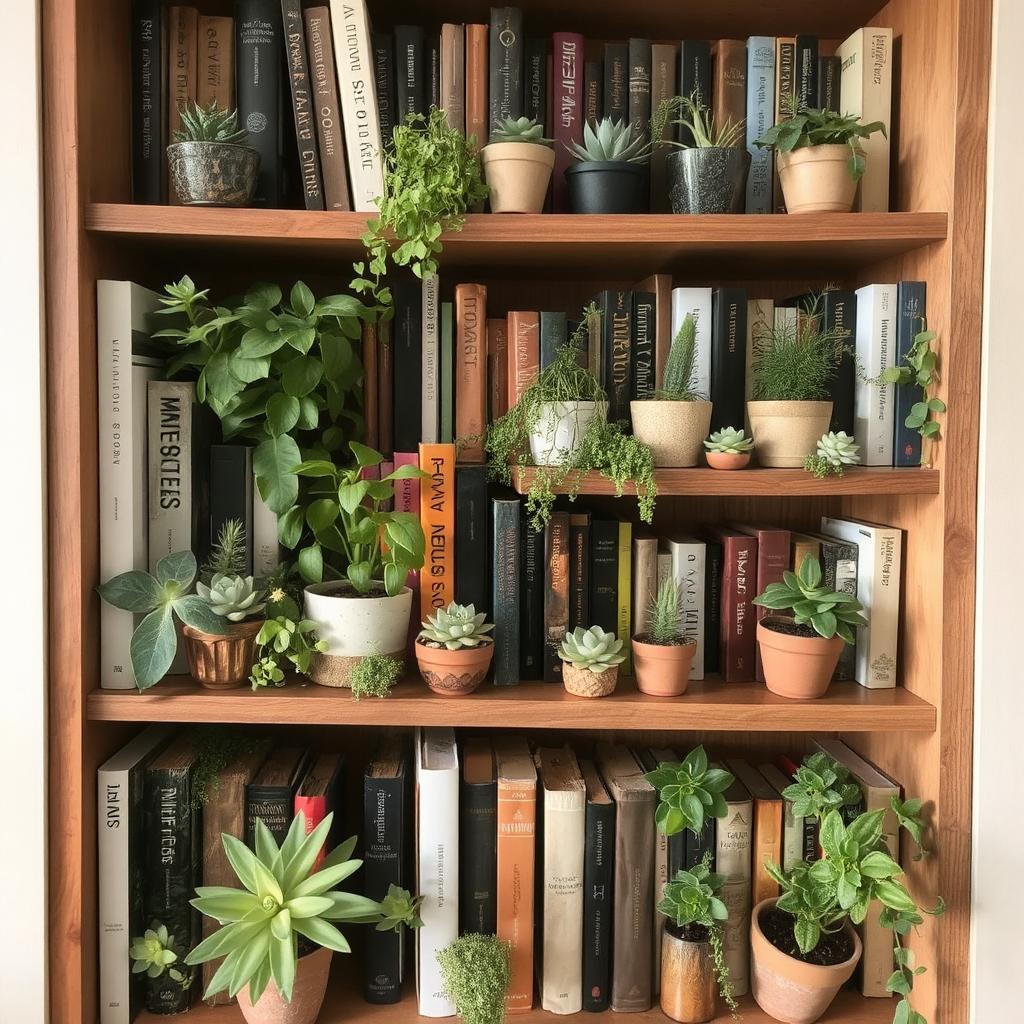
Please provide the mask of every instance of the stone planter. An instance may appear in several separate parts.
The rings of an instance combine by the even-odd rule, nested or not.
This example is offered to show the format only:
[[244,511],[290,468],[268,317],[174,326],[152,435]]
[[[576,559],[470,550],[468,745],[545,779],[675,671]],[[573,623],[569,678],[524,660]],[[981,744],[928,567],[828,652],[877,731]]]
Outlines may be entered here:
[[547,403],[541,407],[538,421],[529,438],[532,460],[536,466],[553,466],[562,464],[575,456],[579,449],[588,426],[599,411],[598,403],[590,400],[571,403]]
[[599,673],[594,673],[586,668],[581,668],[569,662],[562,660],[562,673],[563,685],[567,692],[576,696],[588,698],[598,698],[610,695],[616,688],[619,666],[612,666]]
[[769,623],[792,623],[786,616],[768,615],[758,622],[756,632],[767,689],[778,695],[795,699],[811,699],[823,696],[828,689],[845,642],[838,636],[828,639],[821,637],[804,637],[792,635],[768,628]]
[[848,166],[851,153],[849,145],[841,144],[799,148],[788,153],[777,153],[779,174],[788,213],[850,212],[856,194],[857,184],[850,175]]
[[419,670],[424,680],[433,692],[443,696],[459,696],[472,693],[486,677],[492,660],[494,649],[494,643],[482,643],[474,647],[450,650],[445,647],[431,647],[418,640],[414,646]]
[[555,159],[555,153],[552,147],[535,143],[516,142],[490,143],[480,151],[485,178],[490,190],[490,205],[492,213],[542,213]]
[[247,1024],[315,1024],[321,1010],[326,990],[333,953],[330,949],[320,948],[297,961],[295,978],[291,1002],[287,1003],[282,999],[272,979],[257,1004],[252,1004],[248,995],[248,985],[244,986],[237,995],[238,1006]]
[[168,168],[171,190],[179,205],[227,207],[243,207],[251,204],[256,188],[260,157],[258,151],[251,147],[218,142],[183,142],[167,145]]
[[187,625],[182,626],[186,656],[190,673],[194,679],[207,689],[220,690],[237,688],[248,678],[254,661],[255,639],[265,620],[260,619],[231,624],[229,632],[223,635],[206,633]]
[[662,940],[660,1006],[665,1015],[681,1024],[704,1024],[716,1016],[718,1002],[718,989],[709,942],[691,942],[679,936],[673,927],[666,927]]
[[634,435],[651,449],[654,467],[663,468],[683,468],[696,466],[699,461],[704,439],[708,436],[712,413],[712,403],[708,401],[671,401],[650,399],[630,402],[630,412]]
[[760,465],[775,468],[802,468],[807,455],[814,454],[817,442],[828,429],[832,414],[832,402],[826,401],[748,401],[747,408],[751,434]]
[[747,177],[751,161],[751,154],[743,147],[709,148],[676,149],[668,155],[669,195],[673,214],[715,214],[742,213],[744,207]]

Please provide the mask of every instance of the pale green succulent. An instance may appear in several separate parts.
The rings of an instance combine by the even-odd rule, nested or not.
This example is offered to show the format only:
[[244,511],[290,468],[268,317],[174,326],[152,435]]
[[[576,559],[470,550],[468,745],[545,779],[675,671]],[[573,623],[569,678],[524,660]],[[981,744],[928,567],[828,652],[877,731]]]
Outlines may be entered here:
[[729,454],[744,454],[750,452],[753,448],[753,441],[745,436],[744,430],[728,426],[721,430],[713,432],[708,439],[702,442],[708,451]]
[[650,159],[650,144],[644,134],[634,135],[628,123],[607,117],[603,119],[594,126],[587,122],[584,126],[582,143],[574,142],[568,147],[571,153],[583,162],[597,162],[602,161],[642,163]]
[[181,128],[174,132],[175,143],[190,142],[215,142],[224,144],[245,145],[248,140],[248,132],[243,128],[239,128],[237,111],[223,110],[214,101],[205,106],[194,102],[187,103],[180,112]]
[[815,454],[808,456],[805,462],[805,469],[819,479],[831,475],[842,476],[847,465],[854,465],[860,462],[859,450],[860,446],[844,431],[827,433],[818,440]]
[[253,576],[245,577],[234,575],[215,575],[208,586],[200,581],[196,585],[196,593],[210,608],[216,614],[233,622],[239,622],[248,617],[256,616],[264,611],[266,604],[258,600],[261,595],[254,585]]
[[491,142],[506,143],[510,142],[548,145],[552,144],[553,140],[543,137],[544,126],[534,119],[525,117],[507,118],[491,133]]
[[180,970],[171,966],[177,962],[179,956],[173,951],[174,940],[165,925],[160,924],[155,928],[147,929],[141,938],[137,937],[133,939],[129,951],[129,956],[133,962],[131,971],[134,975],[145,972],[148,978],[159,978],[166,971],[172,979],[180,984],[187,978]]
[[606,632],[599,626],[595,625],[588,629],[578,627],[571,633],[567,633],[559,651],[559,656],[563,661],[570,662],[578,668],[585,668],[598,675],[609,668],[617,666],[625,660],[625,656],[620,653],[623,646],[622,640],[617,639],[614,633]]
[[484,635],[494,629],[494,625],[485,623],[486,613],[477,613],[473,604],[464,607],[452,601],[446,609],[440,609],[432,616],[423,621],[419,638],[441,644],[450,650],[475,647],[483,643],[493,642],[492,638]]

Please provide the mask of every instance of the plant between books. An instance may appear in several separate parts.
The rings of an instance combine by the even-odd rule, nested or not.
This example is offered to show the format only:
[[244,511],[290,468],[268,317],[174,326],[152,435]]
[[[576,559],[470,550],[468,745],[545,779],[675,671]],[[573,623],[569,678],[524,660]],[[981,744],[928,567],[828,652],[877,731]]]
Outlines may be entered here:
[[936,333],[925,328],[916,334],[911,347],[904,357],[904,364],[886,369],[881,376],[881,382],[903,386],[915,386],[921,389],[921,400],[914,403],[905,420],[905,426],[918,431],[923,439],[939,440],[941,427],[933,415],[946,412],[946,405],[943,400],[929,395],[930,390],[939,379],[937,354],[931,347],[937,337]]
[[682,591],[676,577],[669,576],[659,586],[646,608],[647,626],[645,631],[634,636],[631,641],[637,686],[642,692],[658,696],[678,696],[685,693],[697,645],[695,640],[686,637],[682,625]]
[[858,464],[860,460],[858,444],[843,431],[837,433],[829,431],[819,439],[816,446],[816,453],[807,457],[804,464],[805,470],[817,478],[824,479],[831,475],[844,476],[847,466]]
[[317,625],[313,620],[279,615],[264,621],[256,637],[256,655],[250,668],[249,679],[253,691],[262,686],[282,686],[286,683],[285,671],[290,670],[302,675],[309,675],[312,657],[316,653],[326,653],[327,643],[317,638]]
[[[752,933],[752,977],[754,998],[767,1013],[803,1014],[786,1019],[813,1022],[824,1012],[859,960],[862,945],[849,924],[861,925],[873,905],[880,906],[880,924],[893,932],[895,970],[887,981],[887,990],[901,996],[894,1013],[894,1024],[926,1024],[925,1018],[910,1006],[914,979],[926,969],[914,966],[913,955],[901,942],[911,929],[923,923],[923,914],[938,916],[946,909],[941,898],[931,910],[918,905],[901,880],[904,873],[890,852],[898,847],[898,836],[884,834],[886,809],[867,811],[844,823],[842,808],[858,799],[847,770],[821,751],[806,758],[783,796],[792,801],[794,815],[817,817],[822,860],[802,861],[785,873],[776,863],[765,864],[782,891],[777,900],[766,900],[754,909]],[[890,808],[898,824],[910,834],[923,856],[922,800],[892,798]],[[803,1006],[793,996],[800,982],[811,978],[820,995],[817,1001]]]
[[492,660],[494,649],[493,637],[488,635],[494,628],[493,623],[486,623],[486,612],[476,612],[473,604],[465,606],[452,602],[444,609],[440,609],[423,621],[415,646],[418,667],[424,680],[433,691],[442,695],[462,695],[473,692],[485,678]]
[[509,944],[496,936],[468,933],[457,938],[436,954],[445,990],[455,1005],[457,1013],[466,1024],[501,1024],[505,1017],[505,1000],[510,982]]
[[364,697],[386,698],[401,677],[404,669],[402,661],[389,655],[371,654],[362,658],[350,672],[349,679],[353,699],[358,700]]
[[584,122],[582,142],[573,142],[567,148],[576,161],[564,170],[572,213],[593,214],[636,213],[644,212],[647,204],[648,164],[652,151],[650,139],[655,136],[653,130],[649,133],[638,133],[625,121],[607,117],[595,123]]
[[727,426],[723,429],[711,433],[710,437],[703,442],[709,467],[720,470],[736,470],[745,468],[749,463],[754,441],[747,437],[744,430]]
[[488,145],[481,150],[481,159],[486,180],[490,193],[491,213],[542,213],[555,157],[552,140],[543,137],[544,126],[530,117],[507,118],[492,131]]
[[145,931],[143,936],[133,938],[129,949],[129,956],[132,961],[131,974],[145,973],[148,978],[159,978],[166,972],[169,978],[181,988],[186,989],[190,987],[193,979],[192,971],[184,972],[174,965],[179,963],[180,955],[176,948],[174,937],[168,933],[167,927],[161,923],[153,922],[153,926]]
[[613,632],[605,632],[598,624],[586,629],[579,627],[566,634],[558,652],[562,665],[562,678],[565,689],[573,695],[591,698],[608,696],[614,691],[617,681],[619,666],[626,658],[621,652],[623,643]]

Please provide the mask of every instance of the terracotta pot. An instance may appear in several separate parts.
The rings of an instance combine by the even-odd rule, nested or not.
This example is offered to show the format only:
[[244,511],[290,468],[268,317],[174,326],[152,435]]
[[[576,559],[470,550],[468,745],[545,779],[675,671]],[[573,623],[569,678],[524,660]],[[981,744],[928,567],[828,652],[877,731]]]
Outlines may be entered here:
[[675,645],[662,645],[646,642],[633,638],[631,642],[636,683],[638,690],[649,695],[669,697],[680,696],[686,692],[692,663],[697,647],[696,641]]
[[751,920],[751,988],[755,1001],[768,1015],[785,1024],[812,1024],[825,1013],[840,988],[851,976],[860,958],[862,950],[861,940],[849,923],[843,926],[854,942],[854,954],[842,964],[830,966],[808,964],[789,956],[778,949],[765,937],[759,926],[759,915],[775,905],[776,898],[761,901],[754,909]]
[[255,639],[265,620],[251,620],[231,625],[229,633],[223,635],[209,634],[186,625],[182,626],[186,655],[191,676],[204,687],[217,690],[237,688],[248,678],[254,661]]
[[492,660],[494,649],[494,643],[481,644],[475,647],[453,650],[431,647],[417,641],[414,646],[419,670],[424,680],[432,691],[443,696],[461,696],[473,692],[485,678]]
[[779,173],[787,210],[790,214],[832,212],[851,212],[857,186],[849,172],[850,149],[848,145],[840,144],[800,148],[791,152],[777,154]]
[[506,143],[491,143],[481,150],[481,158],[486,181],[490,189],[490,205],[492,213],[542,213],[555,159],[555,153],[552,147],[534,143]]
[[683,1024],[702,1024],[713,1019],[717,1013],[718,989],[709,942],[690,942],[676,935],[671,928],[666,928],[662,939],[660,1005],[666,1016]]
[[821,697],[826,693],[845,642],[838,636],[828,639],[820,637],[809,638],[790,635],[767,628],[765,623],[792,621],[783,616],[768,615],[757,623],[757,638],[767,689],[781,696],[797,699],[811,699]]
[[718,470],[740,470],[746,468],[751,458],[751,452],[739,453],[705,451],[705,456],[709,467]]
[[629,403],[634,435],[651,449],[654,466],[664,468],[681,468],[697,466],[703,446],[703,441],[708,436],[712,413],[712,402],[706,401],[637,400]]
[[325,948],[320,948],[315,952],[298,959],[291,1003],[285,1003],[272,980],[255,1006],[249,999],[247,985],[237,994],[237,1002],[247,1024],[315,1024],[324,1000],[333,952]]
[[814,454],[817,442],[828,429],[832,414],[832,403],[828,401],[748,401],[747,409],[752,439],[761,465],[774,468],[802,468],[807,455]]
[[228,143],[192,141],[168,144],[166,152],[172,193],[179,205],[229,207],[243,207],[251,204],[256,189],[260,159],[259,152],[252,147]]
[[576,696],[588,698],[598,698],[610,695],[616,688],[619,666],[612,666],[599,673],[594,673],[586,668],[581,668],[563,660],[562,665],[562,678],[564,687],[567,692]]
[[532,460],[536,466],[550,466],[559,465],[574,457],[581,445],[588,426],[599,411],[598,403],[591,401],[547,403],[541,407],[539,418],[529,438]]
[[674,151],[667,156],[670,200],[673,214],[717,214],[742,213],[751,155],[744,147],[713,148],[709,147]]

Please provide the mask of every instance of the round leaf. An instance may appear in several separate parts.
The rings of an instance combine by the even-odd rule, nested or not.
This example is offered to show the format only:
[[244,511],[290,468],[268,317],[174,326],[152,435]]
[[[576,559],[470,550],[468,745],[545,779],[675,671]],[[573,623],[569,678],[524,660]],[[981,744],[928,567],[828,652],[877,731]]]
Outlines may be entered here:
[[129,612],[142,613],[151,611],[163,602],[164,596],[163,588],[149,573],[133,570],[114,577],[110,580],[98,587],[99,594],[108,603],[115,607]]
[[301,456],[296,442],[288,435],[266,439],[253,452],[253,466],[261,496],[271,510],[279,515],[283,515],[294,505],[298,495],[298,479],[294,470],[301,462]]
[[290,304],[294,312],[299,316],[304,318],[310,316],[314,309],[315,301],[312,291],[301,281],[295,283],[291,291],[290,298]]
[[298,356],[286,365],[282,377],[282,386],[287,394],[297,397],[308,395],[319,383],[323,374],[323,366],[319,360],[311,356]]
[[169,604],[147,614],[132,635],[130,646],[130,656],[137,687],[144,690],[156,684],[169,670],[177,650],[177,636]]
[[323,555],[318,543],[304,548],[298,554],[298,568],[301,576],[307,583],[317,583],[322,581],[323,575]]
[[278,517],[278,538],[281,544],[287,548],[294,549],[299,542],[304,521],[304,512],[302,506],[293,506],[283,515]]
[[266,408],[267,424],[272,436],[277,437],[289,433],[295,426],[300,416],[300,403],[298,399],[290,395],[278,393],[268,399]]
[[314,533],[319,533],[334,523],[339,514],[338,504],[330,499],[324,498],[313,501],[309,506],[306,512],[306,520]]

